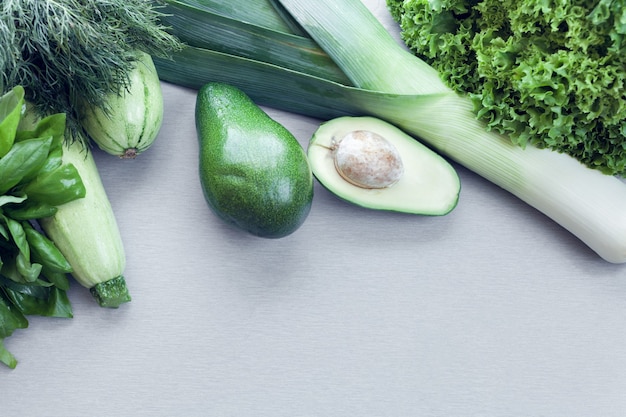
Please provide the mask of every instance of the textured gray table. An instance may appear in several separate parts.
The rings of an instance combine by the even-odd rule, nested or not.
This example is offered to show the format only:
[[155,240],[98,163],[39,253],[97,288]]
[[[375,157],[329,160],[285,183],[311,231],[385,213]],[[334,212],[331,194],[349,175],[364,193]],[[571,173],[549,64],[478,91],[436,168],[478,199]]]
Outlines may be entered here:
[[[154,147],[134,161],[121,161],[98,152],[97,160],[124,238],[128,260],[126,275],[134,300],[116,311],[97,308],[86,291],[75,284],[70,293],[76,316],[72,320],[31,319],[30,329],[16,332],[6,343],[21,361],[15,371],[0,367],[0,413],[3,417],[56,416],[249,416],[470,417],[480,416],[621,417],[626,416],[626,267],[608,264],[549,219],[493,185],[458,166],[463,188],[459,205],[448,217],[428,218],[364,210],[341,201],[316,184],[313,210],[304,226],[288,238],[272,241],[250,237],[224,226],[207,208],[199,186],[193,113],[195,92],[164,84],[166,121]],[[266,109],[305,145],[319,121]],[[383,0],[366,2],[392,28]]]

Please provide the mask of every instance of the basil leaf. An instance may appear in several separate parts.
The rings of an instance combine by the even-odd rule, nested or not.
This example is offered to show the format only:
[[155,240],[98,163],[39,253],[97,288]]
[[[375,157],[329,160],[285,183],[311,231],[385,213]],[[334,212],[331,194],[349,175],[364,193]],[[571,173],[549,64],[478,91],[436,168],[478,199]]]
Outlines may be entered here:
[[19,221],[26,220],[34,220],[53,216],[58,210],[58,208],[49,204],[30,201],[27,201],[14,208],[5,206],[3,208],[7,216]]
[[6,285],[5,292],[10,302],[24,315],[35,315],[53,317],[63,317],[68,318],[72,317],[72,308],[68,298],[65,292],[54,287],[35,286],[15,283],[11,283]]
[[72,272],[72,267],[61,252],[51,240],[35,229],[28,223],[24,222],[23,226],[26,238],[30,246],[31,256],[33,261],[42,264],[45,268],[57,273],[68,273]]
[[1,97],[0,98],[0,158],[7,154],[12,147],[13,146],[17,130],[21,117],[22,109],[24,105],[24,89],[20,86],[18,86]]
[[[7,229],[4,224],[3,225],[0,221],[0,235],[5,241],[9,241],[9,234]],[[2,219],[3,218],[1,214],[2,213],[0,210],[0,219]],[[0,266],[1,268],[1,263]]]
[[26,318],[9,300],[1,290],[0,292],[0,361],[12,369],[16,367],[17,361],[13,355],[8,351],[4,345],[4,339],[12,335],[16,329],[28,328],[28,322]]
[[34,282],[38,280],[42,269],[42,265],[37,263],[32,263],[30,260],[30,256],[27,257],[24,253],[20,252],[16,258],[16,264],[18,271],[26,282]]
[[[0,362],[3,363],[9,367],[9,368],[14,369],[17,365],[17,361],[15,357],[5,348],[4,343],[4,339],[0,337]],[[0,317],[0,321],[2,320]],[[0,314],[2,314],[1,311]]]
[[52,142],[52,137],[44,138],[31,139],[15,143],[7,154],[0,159],[0,194],[4,194],[9,190],[16,185],[25,177],[41,168],[47,159],[49,150]]
[[30,258],[30,252],[29,245],[26,239],[26,235],[21,223],[15,220],[8,217],[4,216],[4,219],[13,240],[20,253],[24,254],[24,255],[28,261]]
[[36,178],[25,186],[23,190],[30,199],[39,202],[43,202],[55,206],[61,205],[68,202],[85,196],[86,190],[77,169],[71,164],[66,164],[52,171],[44,173]]
[[58,168],[62,165],[63,149],[61,145],[50,150],[46,161],[39,171],[38,174],[51,171]]
[[61,290],[66,291],[70,288],[70,283],[67,274],[55,272],[51,271],[44,266],[42,274],[52,285],[60,289]]
[[51,287],[47,305],[47,316],[53,317],[68,318],[73,318],[73,312],[70,300],[65,290],[55,287]]
[[57,113],[45,117],[40,120],[39,121],[33,130],[18,131],[16,135],[16,141],[20,141],[37,138],[48,137],[52,137],[53,139],[52,148],[56,147],[61,145],[64,137],[66,122],[66,113]]
[[3,206],[7,204],[16,203],[20,203],[26,200],[26,196],[22,196],[4,195],[0,195],[0,206]]

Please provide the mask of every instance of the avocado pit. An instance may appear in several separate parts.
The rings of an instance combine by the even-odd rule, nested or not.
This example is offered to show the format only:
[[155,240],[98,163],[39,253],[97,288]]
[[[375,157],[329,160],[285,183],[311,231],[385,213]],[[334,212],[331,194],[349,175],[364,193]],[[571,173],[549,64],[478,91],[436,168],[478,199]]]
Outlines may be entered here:
[[366,130],[356,130],[348,133],[338,140],[333,138],[331,149],[333,154],[335,168],[343,179],[356,186],[368,189],[378,189],[390,187],[399,181],[404,171],[403,163],[400,154],[393,144],[382,136],[374,132]]

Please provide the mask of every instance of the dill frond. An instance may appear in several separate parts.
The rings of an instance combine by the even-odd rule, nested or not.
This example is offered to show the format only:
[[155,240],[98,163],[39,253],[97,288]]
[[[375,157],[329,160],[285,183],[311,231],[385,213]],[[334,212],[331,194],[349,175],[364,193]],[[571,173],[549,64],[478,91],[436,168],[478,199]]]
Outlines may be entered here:
[[67,116],[67,127],[70,140],[83,139],[84,135],[80,126],[77,106],[82,102],[103,108],[107,94],[120,92],[128,86],[128,76],[136,59],[137,50],[156,56],[166,57],[181,47],[181,43],[173,36],[168,34],[160,22],[159,4],[149,0],[3,0],[0,4],[0,93],[19,85],[24,87],[27,99],[40,114],[64,112]]

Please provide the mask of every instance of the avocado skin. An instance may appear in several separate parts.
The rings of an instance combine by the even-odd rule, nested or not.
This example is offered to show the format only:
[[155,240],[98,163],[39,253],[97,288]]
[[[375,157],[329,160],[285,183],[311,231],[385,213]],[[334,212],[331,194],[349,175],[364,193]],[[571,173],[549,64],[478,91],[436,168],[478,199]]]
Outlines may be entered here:
[[305,152],[294,136],[283,126],[271,118],[242,91],[231,85],[219,83],[207,83],[198,91],[195,113],[196,127],[200,150],[199,166],[200,180],[205,198],[211,210],[226,222],[259,237],[270,238],[280,238],[291,234],[301,226],[310,212],[313,196],[313,175]]

